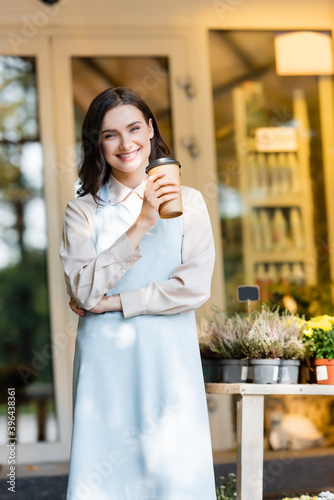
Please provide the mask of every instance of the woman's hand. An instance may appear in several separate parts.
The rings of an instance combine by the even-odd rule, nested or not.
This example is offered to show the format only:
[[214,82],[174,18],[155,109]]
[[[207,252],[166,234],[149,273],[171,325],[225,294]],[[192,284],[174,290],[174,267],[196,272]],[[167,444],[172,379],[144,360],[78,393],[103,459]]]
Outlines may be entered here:
[[162,178],[166,175],[163,171],[156,174],[152,174],[148,179],[147,185],[144,194],[142,208],[140,213],[134,224],[126,231],[128,238],[135,249],[149,228],[154,225],[157,219],[160,205],[164,202],[177,198],[180,189],[177,185],[177,181],[169,178]]
[[180,189],[176,180],[165,177],[167,175],[163,172],[160,172],[149,176],[143,198],[143,203],[140,215],[139,214],[138,220],[150,227],[155,224],[158,214],[160,205],[165,202],[177,198]]
[[82,317],[83,317],[85,313],[84,309],[79,307],[75,300],[71,297],[69,303],[69,305],[72,311],[76,314]]
[[[122,311],[122,306],[120,298],[120,295],[116,295],[112,296],[106,296],[102,297],[100,301],[92,308],[89,311],[96,314],[100,314],[106,312],[118,311]],[[69,305],[73,312],[82,317],[85,315],[85,310],[79,307],[75,300],[72,297],[69,302]]]

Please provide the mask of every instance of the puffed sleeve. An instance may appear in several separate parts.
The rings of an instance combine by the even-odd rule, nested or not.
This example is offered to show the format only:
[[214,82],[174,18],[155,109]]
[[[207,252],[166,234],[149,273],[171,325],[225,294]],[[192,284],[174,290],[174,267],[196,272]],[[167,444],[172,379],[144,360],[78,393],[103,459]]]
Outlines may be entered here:
[[64,227],[60,250],[60,256],[63,263],[68,294],[75,299],[79,306],[87,310],[93,308],[108,291],[113,288],[127,271],[142,256],[133,246],[125,233],[109,248],[97,255],[92,238],[92,230],[96,213],[96,204],[82,199],[77,198],[68,204],[65,213]]
[[190,188],[183,187],[182,192],[184,212],[184,229],[182,249],[182,264],[175,269],[168,280],[158,283],[153,282],[146,287],[125,291],[120,293],[124,316],[127,318],[143,314],[171,314],[188,311],[196,308],[203,304],[209,297],[215,256],[214,243],[211,225],[206,205],[200,192]]

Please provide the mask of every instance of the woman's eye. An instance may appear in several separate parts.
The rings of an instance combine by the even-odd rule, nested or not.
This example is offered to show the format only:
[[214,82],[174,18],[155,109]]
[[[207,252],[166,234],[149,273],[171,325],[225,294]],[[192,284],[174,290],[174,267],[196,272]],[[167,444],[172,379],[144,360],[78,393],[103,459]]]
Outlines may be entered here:
[[132,127],[130,130],[130,132],[140,129],[139,128],[137,125],[136,127]]
[[115,137],[115,134],[106,134],[104,137],[104,139],[109,139]]

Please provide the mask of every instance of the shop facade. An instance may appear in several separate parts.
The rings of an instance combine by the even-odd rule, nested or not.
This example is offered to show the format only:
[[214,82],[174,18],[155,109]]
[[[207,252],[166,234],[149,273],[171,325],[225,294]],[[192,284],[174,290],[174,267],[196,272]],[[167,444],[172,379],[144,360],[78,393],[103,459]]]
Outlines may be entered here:
[[[18,454],[21,463],[68,460],[71,431],[71,374],[74,349],[76,320],[69,308],[58,252],[66,203],[75,196],[80,123],[91,98],[108,86],[128,85],[136,89],[153,107],[182,167],[182,182],[201,191],[208,205],[216,242],[216,263],[210,301],[200,312],[208,312],[211,305],[234,308],[237,285],[260,283],[265,294],[265,281],[277,279],[285,273],[289,281],[307,285],[329,285],[334,273],[331,249],[334,240],[333,179],[334,124],[333,79],[332,74],[280,76],[276,72],[274,46],[277,32],[316,31],[331,38],[334,22],[331,2],[301,2],[293,2],[277,2],[230,0],[188,2],[156,5],[151,9],[134,5],[131,13],[121,4],[115,11],[105,0],[82,7],[76,0],[64,0],[51,6],[32,0],[21,3],[20,14],[4,3],[0,25],[0,57],[2,121],[1,144],[3,161],[1,210],[3,214],[2,264],[3,279],[14,280],[10,270],[15,269],[15,283],[23,283],[19,278],[28,269],[35,269],[35,274],[27,275],[18,303],[26,315],[33,309],[32,321],[18,322],[15,307],[3,327],[6,334],[1,359],[9,385],[19,369],[18,404],[30,418],[18,422]],[[212,419],[212,429],[218,447],[233,447],[233,431],[230,399],[226,401]],[[286,138],[282,150],[254,149],[255,129],[282,128],[298,129],[298,137]],[[254,238],[261,225],[263,232],[275,231],[275,243],[261,253]],[[8,460],[4,433],[0,448],[0,462]],[[38,281],[38,295],[29,299],[29,284]],[[221,430],[222,417],[226,420],[224,436]],[[25,435],[25,426],[31,426],[31,434]],[[15,287],[6,294],[14,298]]]

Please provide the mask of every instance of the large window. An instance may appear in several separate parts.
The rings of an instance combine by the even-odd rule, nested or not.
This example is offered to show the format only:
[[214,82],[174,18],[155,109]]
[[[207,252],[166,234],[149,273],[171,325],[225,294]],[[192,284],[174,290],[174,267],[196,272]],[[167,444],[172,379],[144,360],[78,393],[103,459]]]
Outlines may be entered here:
[[36,81],[36,67],[35,58],[0,56],[0,243],[0,404],[0,445],[7,444],[7,388],[16,388],[16,434],[18,443],[33,443],[37,441],[57,441],[58,435],[55,415],[49,309],[46,264],[47,237],[44,192],[43,158],[38,115],[38,91]]
[[[236,286],[259,284],[262,300],[281,304],[285,295],[292,293],[299,306],[299,312],[313,315],[324,312],[330,303],[329,280],[329,262],[324,184],[322,131],[320,125],[324,110],[320,108],[323,76],[280,76],[276,73],[274,42],[276,33],[271,31],[210,31],[210,50],[213,91],[220,203],[221,234],[223,245],[227,309],[236,308]],[[325,113],[333,113],[328,107]]]

